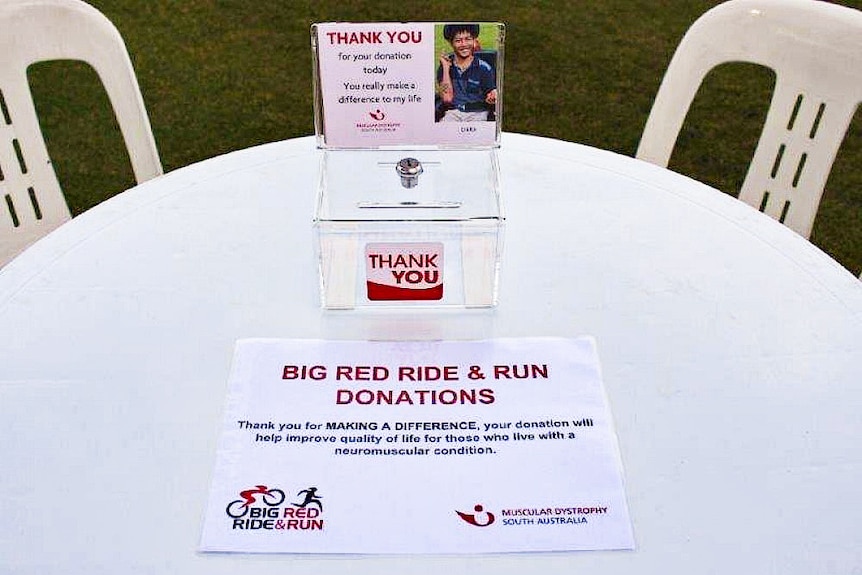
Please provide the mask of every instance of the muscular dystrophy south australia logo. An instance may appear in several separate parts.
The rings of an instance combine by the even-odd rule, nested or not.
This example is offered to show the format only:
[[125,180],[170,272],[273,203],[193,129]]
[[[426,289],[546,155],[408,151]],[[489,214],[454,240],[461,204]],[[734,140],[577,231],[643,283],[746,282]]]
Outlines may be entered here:
[[443,244],[435,242],[427,243],[370,243],[366,245],[365,256],[366,264],[367,298],[372,301],[441,300],[443,296]]
[[473,509],[474,513],[466,513],[456,510],[456,514],[464,521],[469,524],[478,527],[486,527],[494,523],[496,518],[493,513],[485,511],[483,506],[480,504],[476,504]]
[[310,487],[297,491],[294,502],[287,502],[287,496],[283,490],[262,485],[257,485],[251,488],[240,490],[238,499],[231,501],[226,507],[226,513],[232,522],[232,530],[269,530],[304,531],[323,530],[324,526],[322,497],[318,493],[317,487]]
[[472,512],[455,511],[456,515],[464,522],[475,527],[488,527],[492,525],[507,528],[542,528],[550,526],[564,526],[571,527],[585,525],[591,522],[597,523],[602,521],[609,515],[609,505],[593,503],[588,505],[582,504],[567,506],[520,508],[502,508],[497,515],[480,504],[475,505]]

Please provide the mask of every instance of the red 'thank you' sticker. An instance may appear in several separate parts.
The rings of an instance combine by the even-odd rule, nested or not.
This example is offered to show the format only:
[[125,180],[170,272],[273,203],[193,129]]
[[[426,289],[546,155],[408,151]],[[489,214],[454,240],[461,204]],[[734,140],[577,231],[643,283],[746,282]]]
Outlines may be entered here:
[[365,253],[367,288],[368,299],[374,301],[441,300],[443,296],[443,244],[435,242],[429,243],[371,243],[366,245]]

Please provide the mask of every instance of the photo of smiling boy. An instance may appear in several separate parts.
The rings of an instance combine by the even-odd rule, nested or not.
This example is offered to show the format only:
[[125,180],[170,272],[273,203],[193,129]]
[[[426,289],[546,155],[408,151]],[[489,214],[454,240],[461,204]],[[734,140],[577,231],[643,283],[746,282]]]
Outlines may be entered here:
[[443,36],[452,48],[452,53],[443,52],[439,57],[439,65],[437,70],[438,98],[435,120],[445,122],[491,121],[495,119],[494,109],[497,101],[496,51],[481,50],[479,38],[480,28],[479,24],[443,24]]

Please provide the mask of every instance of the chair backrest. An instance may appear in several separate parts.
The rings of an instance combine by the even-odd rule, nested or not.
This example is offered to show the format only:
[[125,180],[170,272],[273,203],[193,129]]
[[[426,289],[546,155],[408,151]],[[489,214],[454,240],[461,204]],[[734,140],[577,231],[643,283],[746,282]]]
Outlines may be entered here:
[[838,150],[862,96],[862,12],[816,0],[732,0],[707,11],[688,30],[677,49],[665,74],[643,133],[636,157],[666,167],[684,119],[703,79],[711,69],[725,62],[749,62],[771,68],[775,74],[775,88],[760,138],[738,198],[770,215],[805,237],[809,237],[822,193]]
[[92,6],[78,0],[1,0],[0,5],[0,267],[35,240],[57,227],[71,217],[46,148],[27,79],[27,68],[37,62],[51,60],[79,60],[87,63],[96,71],[108,95],[128,150],[136,181],[141,182],[161,174],[162,168],[148,118],[129,56],[120,34],[109,20]]

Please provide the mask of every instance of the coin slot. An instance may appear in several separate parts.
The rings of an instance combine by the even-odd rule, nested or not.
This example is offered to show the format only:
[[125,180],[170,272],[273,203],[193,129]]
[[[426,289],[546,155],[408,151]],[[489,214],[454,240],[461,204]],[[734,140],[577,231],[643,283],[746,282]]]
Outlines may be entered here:
[[362,201],[357,203],[357,207],[361,209],[384,209],[407,208],[441,208],[450,209],[459,208],[463,205],[460,201],[430,201],[426,202],[412,201],[384,202]]

